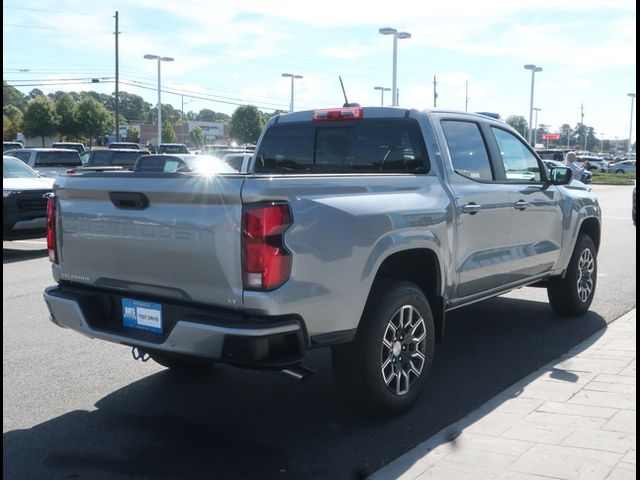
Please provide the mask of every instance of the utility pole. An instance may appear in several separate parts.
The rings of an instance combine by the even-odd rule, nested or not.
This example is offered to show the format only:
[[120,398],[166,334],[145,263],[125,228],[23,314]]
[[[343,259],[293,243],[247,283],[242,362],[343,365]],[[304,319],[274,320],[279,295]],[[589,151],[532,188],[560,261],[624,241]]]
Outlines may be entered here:
[[118,38],[119,32],[118,28],[119,18],[119,13],[117,10],[115,13],[115,78],[115,121],[116,141],[120,141],[119,109],[119,51]]
[[465,112],[469,111],[468,110],[468,103],[469,99],[468,94],[468,80],[466,80],[465,83]]
[[434,108],[438,107],[437,106],[437,94],[436,87],[437,83],[436,80],[436,76],[434,75],[433,83],[434,89]]
[[583,129],[584,135],[584,149],[585,153],[587,149],[587,133],[586,128],[584,124],[584,111],[583,104],[581,104],[581,124]]

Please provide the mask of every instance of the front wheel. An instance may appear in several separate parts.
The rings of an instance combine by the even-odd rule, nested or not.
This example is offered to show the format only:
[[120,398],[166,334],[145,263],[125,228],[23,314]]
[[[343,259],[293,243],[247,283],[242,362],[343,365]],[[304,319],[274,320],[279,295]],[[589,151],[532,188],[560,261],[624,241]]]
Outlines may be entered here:
[[625,174],[625,170],[619,169],[614,172],[617,174]]
[[565,316],[573,316],[585,313],[589,308],[593,300],[596,288],[597,278],[597,257],[595,245],[589,235],[581,235],[578,239],[567,270],[565,277],[552,280],[547,289],[548,297],[551,307],[555,312]]
[[342,389],[346,390],[352,402],[365,412],[378,416],[392,416],[406,411],[417,399],[423,387],[433,360],[434,348],[434,323],[429,303],[421,290],[413,283],[384,281],[379,283],[372,293],[354,340],[349,344],[337,345],[332,348],[334,377]]

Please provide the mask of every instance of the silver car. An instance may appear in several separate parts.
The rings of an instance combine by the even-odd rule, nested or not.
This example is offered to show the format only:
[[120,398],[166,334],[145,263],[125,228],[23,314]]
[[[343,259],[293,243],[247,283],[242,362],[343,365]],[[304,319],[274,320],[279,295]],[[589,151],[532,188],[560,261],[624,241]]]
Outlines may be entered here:
[[608,170],[609,173],[621,174],[625,174],[630,173],[635,175],[636,171],[636,160],[627,160],[610,164]]

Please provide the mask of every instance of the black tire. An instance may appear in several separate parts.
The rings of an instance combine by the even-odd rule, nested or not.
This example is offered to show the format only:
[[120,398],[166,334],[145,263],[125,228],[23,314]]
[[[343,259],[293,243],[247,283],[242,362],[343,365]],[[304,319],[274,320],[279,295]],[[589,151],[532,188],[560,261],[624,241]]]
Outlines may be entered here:
[[596,249],[592,239],[587,235],[583,234],[578,239],[571,258],[565,277],[552,280],[547,288],[548,298],[552,309],[557,313],[564,316],[574,316],[583,314],[589,309],[595,294],[597,279],[597,258]]
[[149,353],[150,358],[160,365],[170,369],[178,371],[203,371],[211,368],[215,361],[206,358],[192,357],[180,355],[154,352],[155,353]]
[[624,174],[626,173],[625,170],[619,169],[615,171],[615,174]]
[[[418,398],[432,364],[435,344],[433,318],[429,303],[420,289],[412,283],[383,281],[378,283],[371,294],[354,340],[348,344],[337,345],[332,348],[334,378],[348,396],[350,401],[361,411],[376,416],[394,416],[408,410]],[[423,355],[423,361],[416,351]],[[409,318],[403,321],[403,315]],[[401,375],[400,371],[404,371],[406,375]],[[404,328],[399,328],[404,322]]]

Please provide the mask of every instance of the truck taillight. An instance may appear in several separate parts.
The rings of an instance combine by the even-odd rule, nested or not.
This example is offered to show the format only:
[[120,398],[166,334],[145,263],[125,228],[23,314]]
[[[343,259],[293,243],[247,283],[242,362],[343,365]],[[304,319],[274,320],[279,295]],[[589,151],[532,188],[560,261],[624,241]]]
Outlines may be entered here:
[[47,244],[48,254],[49,260],[53,263],[57,263],[57,252],[55,224],[56,206],[56,201],[55,196],[49,194],[47,204]]
[[243,212],[242,241],[244,288],[254,290],[270,290],[278,287],[289,279],[291,271],[291,255],[284,245],[284,232],[293,223],[289,205],[278,203],[263,204],[245,205]]

